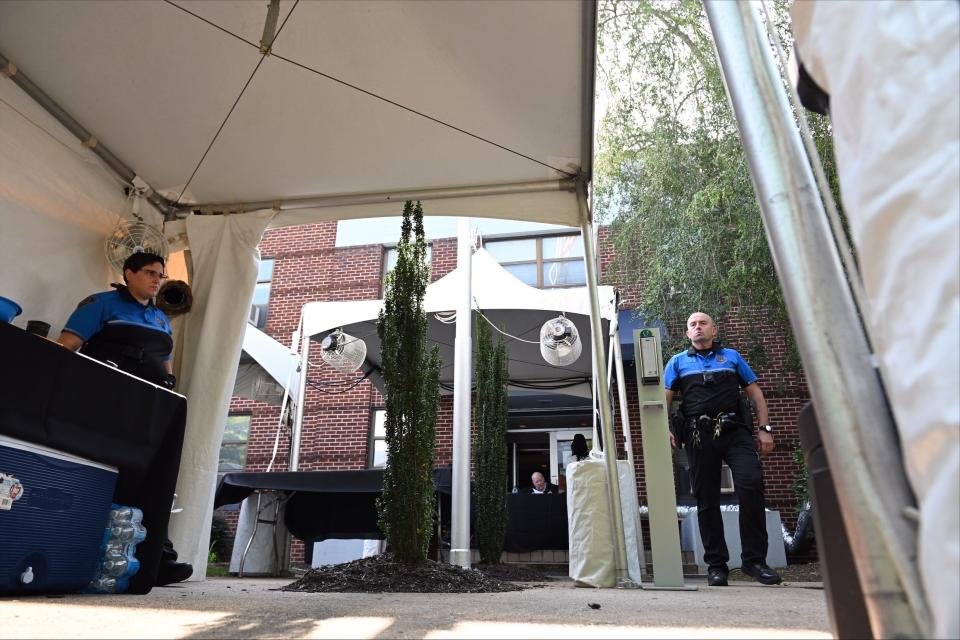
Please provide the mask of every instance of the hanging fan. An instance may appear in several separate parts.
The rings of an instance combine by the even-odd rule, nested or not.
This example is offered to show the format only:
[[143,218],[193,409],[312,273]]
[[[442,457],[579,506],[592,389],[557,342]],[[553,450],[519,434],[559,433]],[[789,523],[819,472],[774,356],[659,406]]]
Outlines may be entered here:
[[144,191],[141,187],[129,191],[130,209],[130,216],[136,219],[135,223],[121,218],[105,241],[105,254],[112,267],[118,274],[122,275],[124,263],[129,256],[135,253],[145,252],[158,255],[166,261],[169,254],[169,246],[162,231],[144,222],[139,213],[140,206]]
[[321,357],[323,361],[343,373],[352,373],[358,370],[365,360],[367,348],[363,340],[344,333],[341,329],[337,330],[326,336],[321,343]]
[[540,334],[540,348],[542,356],[549,364],[556,366],[565,366],[576,362],[582,351],[582,346],[577,329],[573,322],[562,315],[556,318],[549,320],[542,326]]

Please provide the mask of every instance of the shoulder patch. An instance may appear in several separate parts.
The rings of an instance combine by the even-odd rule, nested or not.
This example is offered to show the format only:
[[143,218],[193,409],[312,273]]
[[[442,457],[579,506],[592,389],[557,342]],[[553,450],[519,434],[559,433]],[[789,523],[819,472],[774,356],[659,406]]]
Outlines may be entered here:
[[78,309],[82,307],[95,302],[96,298],[92,295],[85,298],[78,303],[77,308]]

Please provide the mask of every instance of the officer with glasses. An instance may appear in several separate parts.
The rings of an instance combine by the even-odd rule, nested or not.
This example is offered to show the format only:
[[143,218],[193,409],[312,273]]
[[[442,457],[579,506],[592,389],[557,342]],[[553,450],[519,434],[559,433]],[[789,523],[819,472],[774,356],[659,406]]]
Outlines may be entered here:
[[165,278],[165,259],[155,254],[141,252],[132,254],[123,264],[124,285],[116,284],[114,290],[91,295],[81,301],[66,323],[58,340],[63,346],[101,361],[110,363],[131,374],[158,385],[173,389],[176,382],[172,372],[172,331],[168,318],[153,302]]
[[[82,300],[67,321],[58,340],[61,345],[117,367],[122,370],[152,383],[171,389],[175,388],[176,380],[172,372],[172,330],[167,316],[155,306],[154,299],[166,277],[164,258],[151,253],[139,252],[128,257],[123,266],[124,285],[114,284],[114,290],[94,294]],[[156,585],[161,586],[185,580],[192,575],[192,565],[177,561],[178,555],[170,541],[165,539]]]
[[[677,435],[686,449],[689,462],[692,489],[697,501],[698,524],[704,548],[704,559],[708,567],[708,585],[727,586],[729,551],[725,540],[720,504],[722,463],[726,462],[732,471],[739,507],[742,571],[764,585],[780,584],[781,576],[766,564],[768,542],[767,537],[762,470],[758,452],[765,454],[775,449],[766,403],[755,374],[739,353],[716,342],[717,328],[709,314],[697,312],[688,317],[686,334],[692,345],[688,350],[674,355],[665,367],[664,380],[668,408],[676,391],[681,393],[682,405]],[[750,408],[747,399],[753,404],[760,427],[753,430]],[[671,445],[676,446],[675,436],[671,433]]]

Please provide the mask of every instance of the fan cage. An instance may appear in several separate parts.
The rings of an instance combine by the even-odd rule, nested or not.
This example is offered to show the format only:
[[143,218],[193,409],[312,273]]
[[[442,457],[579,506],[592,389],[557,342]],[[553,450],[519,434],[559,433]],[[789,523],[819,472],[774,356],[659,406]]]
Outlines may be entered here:
[[367,347],[363,340],[337,330],[325,337],[321,344],[321,357],[324,362],[343,373],[352,373],[358,370],[366,358]]
[[135,253],[142,252],[152,253],[161,256],[165,262],[169,255],[169,246],[161,231],[147,223],[120,221],[105,240],[105,254],[112,268],[120,275],[123,271],[123,265],[129,256]]
[[545,361],[554,366],[565,366],[574,363],[582,353],[582,343],[575,325],[563,315],[554,319],[549,320],[541,327],[540,340],[541,354]]

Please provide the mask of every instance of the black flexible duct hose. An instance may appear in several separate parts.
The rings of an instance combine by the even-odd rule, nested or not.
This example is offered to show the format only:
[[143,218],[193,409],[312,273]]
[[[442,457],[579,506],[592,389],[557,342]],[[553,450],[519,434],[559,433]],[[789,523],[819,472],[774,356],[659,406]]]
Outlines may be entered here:
[[810,535],[812,523],[811,506],[808,500],[798,515],[797,523],[793,536],[788,532],[785,526],[781,523],[782,532],[785,548],[786,555],[789,557],[805,554],[809,551],[815,539],[813,535]]

